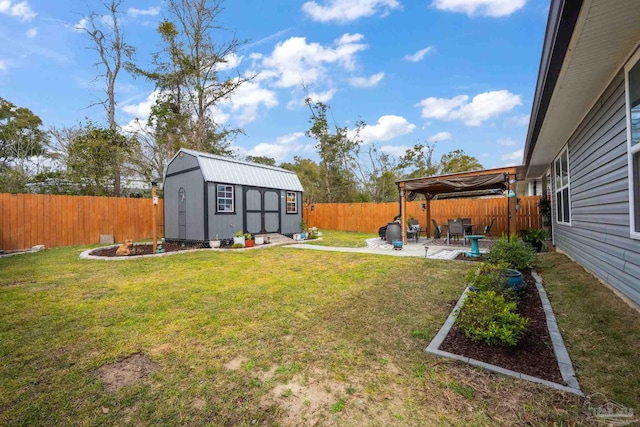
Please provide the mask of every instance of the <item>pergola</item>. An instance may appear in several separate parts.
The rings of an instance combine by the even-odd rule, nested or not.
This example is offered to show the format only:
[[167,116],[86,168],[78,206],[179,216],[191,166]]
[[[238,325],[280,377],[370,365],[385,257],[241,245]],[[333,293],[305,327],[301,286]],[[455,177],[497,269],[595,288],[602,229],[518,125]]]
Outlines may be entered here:
[[[424,195],[426,200],[426,219],[427,237],[430,237],[431,209],[430,203],[437,195],[446,193],[448,197],[457,193],[463,197],[468,192],[468,197],[472,197],[473,193],[483,190],[490,190],[515,191],[518,176],[523,176],[524,166],[507,167],[467,172],[402,180],[397,181],[400,195],[399,199],[402,235],[406,245],[406,200],[412,201],[420,194]],[[507,201],[508,217],[508,233],[510,233],[510,220],[515,214],[515,203],[510,203],[511,197],[505,197]]]

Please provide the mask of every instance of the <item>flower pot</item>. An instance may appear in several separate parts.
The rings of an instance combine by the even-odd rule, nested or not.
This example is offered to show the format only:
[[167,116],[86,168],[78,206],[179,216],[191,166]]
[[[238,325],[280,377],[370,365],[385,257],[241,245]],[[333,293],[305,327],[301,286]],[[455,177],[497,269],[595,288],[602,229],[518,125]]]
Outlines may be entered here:
[[293,238],[296,242],[297,241],[301,240],[301,237],[299,233],[295,233],[293,234]]
[[402,250],[403,245],[403,241],[401,240],[394,240],[392,241],[393,249],[396,250]]
[[256,236],[255,239],[255,245],[260,245],[264,244],[264,237],[260,236],[261,237]]
[[306,240],[307,236],[307,233],[305,232],[301,232],[300,235],[300,240]]
[[253,247],[254,245],[254,240],[246,240],[245,243],[245,247]]
[[210,247],[213,248],[219,248],[221,244],[220,240],[211,240],[210,243]]
[[523,287],[523,278],[522,273],[516,270],[510,269],[505,269],[501,274],[508,280],[505,286],[512,289],[518,293]]
[[244,247],[245,243],[245,237],[243,236],[241,237],[235,237],[233,238],[234,242],[234,244],[238,244],[238,243],[243,245]]

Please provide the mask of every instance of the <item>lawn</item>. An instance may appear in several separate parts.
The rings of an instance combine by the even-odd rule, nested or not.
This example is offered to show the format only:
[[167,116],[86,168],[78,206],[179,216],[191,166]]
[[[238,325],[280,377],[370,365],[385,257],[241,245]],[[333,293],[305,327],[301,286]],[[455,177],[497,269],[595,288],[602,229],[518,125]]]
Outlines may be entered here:
[[354,232],[327,230],[322,230],[321,240],[309,240],[306,244],[341,247],[352,247],[356,248],[361,247],[366,247],[366,239],[378,237],[376,233]]
[[[0,259],[0,404],[0,425],[462,425],[567,425],[572,420],[583,421],[580,399],[536,385],[500,376],[427,354],[423,351],[464,289],[463,276],[473,266],[467,263],[298,250],[282,247],[251,251],[205,251],[160,258],[114,262],[78,260],[80,248],[54,249],[35,254]],[[593,296],[581,292],[579,286],[593,286],[556,276],[550,288],[552,302],[560,308],[559,321],[571,352],[575,351],[578,376],[588,391],[603,391],[610,397],[639,409],[637,388],[640,378],[635,358],[640,349],[640,317],[605,289],[607,304],[589,304]],[[112,392],[97,378],[98,368],[136,353],[145,354],[161,368],[147,378]],[[549,254],[544,268],[549,275],[571,263],[559,254]],[[620,368],[588,356],[605,357],[613,344]],[[615,322],[614,312],[621,312],[624,327]]]

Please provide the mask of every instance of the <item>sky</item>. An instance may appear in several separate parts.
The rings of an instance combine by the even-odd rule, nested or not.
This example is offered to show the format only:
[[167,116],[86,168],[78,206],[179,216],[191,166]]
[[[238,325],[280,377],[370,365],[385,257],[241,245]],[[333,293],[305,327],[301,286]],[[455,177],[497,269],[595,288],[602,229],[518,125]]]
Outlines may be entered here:
[[[312,141],[304,135],[310,127],[302,81],[312,99],[329,103],[335,124],[352,128],[359,119],[367,123],[360,135],[365,144],[375,144],[381,151],[397,155],[419,143],[436,142],[435,159],[458,148],[477,158],[486,169],[521,163],[550,0],[225,0],[219,21],[229,30],[214,37],[227,38],[232,31],[238,39],[246,41],[219,72],[256,75],[216,109],[213,117],[228,126],[242,128],[245,132],[232,143],[238,154],[274,157],[279,163],[297,156],[318,160]],[[99,0],[0,0],[0,96],[19,106],[29,108],[42,119],[45,128],[72,126],[88,118],[97,123],[106,123],[106,112],[96,101],[104,98],[96,66],[97,58],[80,26],[91,10],[105,13]],[[166,4],[159,0],[123,0],[121,22],[127,42],[136,48],[135,62],[144,68],[149,68],[153,54],[161,49],[156,25],[167,16]],[[125,128],[135,119],[146,120],[154,98],[154,84],[123,72],[118,80],[116,121]]]

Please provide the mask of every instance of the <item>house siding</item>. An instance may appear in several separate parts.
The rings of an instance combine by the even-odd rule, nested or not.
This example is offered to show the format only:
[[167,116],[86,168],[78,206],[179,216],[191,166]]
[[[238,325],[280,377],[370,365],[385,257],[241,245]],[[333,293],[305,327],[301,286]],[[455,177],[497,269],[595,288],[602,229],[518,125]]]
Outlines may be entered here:
[[216,187],[217,183],[208,182],[208,189],[209,215],[208,217],[209,227],[209,239],[215,238],[217,234],[219,239],[225,239],[232,238],[236,232],[244,230],[243,215],[244,206],[243,205],[243,186],[239,185],[234,185],[234,196],[235,214],[221,213],[216,213]]
[[203,199],[204,185],[204,181],[200,169],[172,176],[165,179],[164,188],[164,204],[165,238],[170,239],[179,239],[178,190],[184,187],[186,196],[186,240],[204,240],[204,203]]
[[[558,223],[554,208],[554,240],[556,247],[564,252],[637,304],[640,304],[640,240],[630,239],[629,196],[627,154],[626,111],[623,73],[620,71],[568,141],[569,153],[571,218],[571,225]],[[553,182],[553,202],[557,204],[554,181]]]
[[281,229],[283,234],[298,233],[302,231],[301,226],[303,205],[302,202],[303,202],[302,193],[296,192],[298,210],[298,214],[287,214],[286,190],[283,190],[281,200]]

